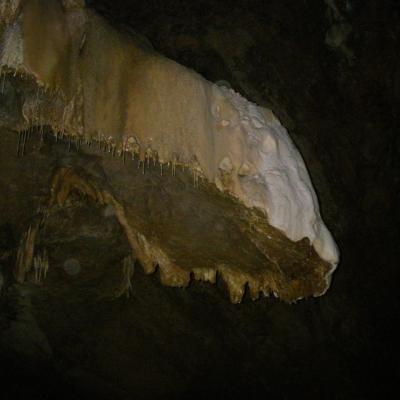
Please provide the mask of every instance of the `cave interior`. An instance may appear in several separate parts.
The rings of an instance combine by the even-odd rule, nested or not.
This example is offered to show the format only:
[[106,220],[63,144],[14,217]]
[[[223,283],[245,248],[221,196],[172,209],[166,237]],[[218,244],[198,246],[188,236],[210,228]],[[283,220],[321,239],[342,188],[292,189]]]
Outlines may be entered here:
[[[147,158],[141,161],[125,160],[125,153],[112,157],[112,150],[56,137],[49,124],[19,133],[21,103],[32,82],[7,75],[0,92],[0,399],[91,399],[177,399],[198,398],[245,399],[262,398],[369,399],[388,397],[400,377],[395,328],[399,318],[398,263],[400,256],[400,140],[399,133],[400,79],[400,8],[395,0],[239,0],[235,1],[131,0],[86,0],[86,7],[106,21],[113,30],[174,61],[272,111],[286,129],[304,159],[320,204],[321,214],[340,250],[340,260],[327,293],[321,280],[328,268],[307,240],[293,242],[267,223],[258,228],[273,238],[267,281],[272,282],[269,296],[253,291],[250,280],[236,293],[235,271],[224,280],[224,270],[204,271],[204,264],[223,261],[258,277],[262,243],[249,222],[260,218],[212,185],[174,166],[162,169]],[[191,270],[162,269],[159,264],[131,256],[132,234],[128,219],[147,237],[154,237]],[[21,245],[32,257],[34,268],[26,274],[15,269],[21,262]],[[144,239],[134,240],[138,252],[150,245]],[[80,0],[65,0],[72,7],[80,7]],[[164,260],[165,254],[157,250],[157,260]]]

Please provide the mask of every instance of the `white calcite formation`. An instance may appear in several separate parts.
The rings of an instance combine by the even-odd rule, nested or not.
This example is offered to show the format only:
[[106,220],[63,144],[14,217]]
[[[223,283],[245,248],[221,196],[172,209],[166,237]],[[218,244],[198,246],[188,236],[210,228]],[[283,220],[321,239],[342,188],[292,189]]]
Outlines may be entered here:
[[322,220],[319,211],[318,201],[303,160],[287,132],[270,110],[258,106],[248,101],[231,89],[213,87],[215,96],[213,113],[217,127],[217,135],[223,135],[226,142],[224,154],[219,157],[220,161],[214,180],[219,189],[228,190],[239,198],[249,207],[258,207],[266,212],[271,225],[281,230],[294,242],[307,236],[321,258],[335,266],[338,261],[338,250],[332,237]]
[[[326,277],[327,283],[339,260],[337,246],[321,218],[317,198],[303,160],[285,129],[271,111],[248,101],[233,90],[213,84],[193,71],[140,46],[135,40],[114,30],[99,16],[85,8],[81,1],[31,0],[23,2],[1,0],[0,5],[1,36],[0,61],[3,73],[16,73],[33,80],[39,88],[35,94],[26,97],[23,112],[27,125],[51,125],[56,133],[63,133],[86,140],[103,142],[109,151],[127,154],[145,164],[151,158],[159,162],[161,174],[163,165],[170,164],[173,170],[180,166],[190,167],[195,185],[201,177],[213,183],[222,191],[230,193],[249,207],[256,207],[265,213],[270,224],[283,232],[290,240],[297,241],[306,237],[321,258],[332,266]],[[215,280],[212,273],[202,279]]]

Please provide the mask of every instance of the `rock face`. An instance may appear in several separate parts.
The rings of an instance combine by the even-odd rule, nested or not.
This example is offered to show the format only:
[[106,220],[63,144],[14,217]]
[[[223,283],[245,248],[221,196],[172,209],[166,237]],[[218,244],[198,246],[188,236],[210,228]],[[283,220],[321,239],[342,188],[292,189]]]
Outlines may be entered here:
[[[243,204],[226,206],[242,225],[239,229],[246,237],[236,245],[246,256],[232,252],[238,262],[231,262],[229,255],[209,253],[207,262],[202,256],[196,262],[194,245],[191,261],[184,259],[184,246],[172,248],[166,239],[148,237],[149,226],[138,229],[133,217],[126,215],[124,208],[130,208],[130,215],[135,213],[133,197],[138,196],[133,182],[127,182],[124,195],[117,189],[107,190],[104,182],[94,181],[84,165],[77,169],[73,166],[53,172],[56,183],[46,207],[50,207],[58,197],[58,191],[67,191],[62,196],[62,204],[75,186],[100,203],[115,207],[117,216],[125,230],[134,252],[147,272],[153,272],[155,264],[160,266],[162,283],[173,286],[187,286],[192,272],[195,278],[213,281],[218,272],[227,283],[232,301],[240,302],[247,284],[253,298],[271,293],[291,301],[307,296],[324,294],[329,286],[331,275],[338,262],[338,250],[320,215],[318,201],[302,158],[284,128],[270,110],[261,108],[249,102],[232,90],[211,83],[192,71],[141,46],[133,37],[116,31],[101,18],[78,2],[31,1],[19,5],[14,2],[3,2],[0,63],[7,80],[23,91],[21,126],[10,126],[15,129],[49,126],[57,137],[61,135],[80,148],[83,141],[89,147],[93,142],[107,153],[120,156],[129,171],[128,159],[135,159],[143,173],[157,164],[161,177],[169,167],[174,177],[178,168],[189,169],[196,189],[201,178],[214,185],[224,194],[231,195]],[[16,279],[21,282],[32,264],[37,226],[29,226],[17,264]],[[106,179],[112,184],[131,175],[122,169]],[[25,153],[26,135],[21,133],[19,147]],[[246,241],[251,242],[254,249],[246,249]],[[200,242],[200,238],[190,238],[191,243]],[[210,235],[205,234],[203,240],[211,241]],[[296,274],[288,273],[287,269],[296,269]],[[190,216],[180,216],[191,223]],[[226,231],[226,241],[233,242]],[[189,231],[182,230],[180,236]]]

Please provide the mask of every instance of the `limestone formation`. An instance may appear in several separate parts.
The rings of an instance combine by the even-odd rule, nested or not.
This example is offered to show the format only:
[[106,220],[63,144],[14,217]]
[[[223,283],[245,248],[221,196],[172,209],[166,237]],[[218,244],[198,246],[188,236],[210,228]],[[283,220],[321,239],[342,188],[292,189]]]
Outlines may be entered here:
[[[303,253],[302,241],[308,240],[318,262],[314,261],[321,281],[311,293],[318,296],[326,291],[339,259],[337,246],[321,218],[318,201],[303,160],[285,129],[271,111],[250,102],[230,88],[213,84],[194,72],[144,47],[133,37],[120,33],[94,12],[85,8],[83,1],[39,0],[0,0],[0,61],[2,77],[13,82],[17,79],[23,81],[24,93],[21,124],[12,127],[20,132],[17,154],[24,155],[27,131],[33,127],[50,127],[56,138],[68,137],[68,149],[93,146],[111,156],[120,156],[123,163],[134,158],[143,174],[157,163],[160,173],[175,176],[177,169],[189,169],[196,189],[202,181],[215,185],[223,195],[229,195],[238,200],[254,233],[247,233],[270,264],[280,265],[269,253],[270,230],[277,237],[283,233],[289,245],[280,247],[280,252],[295,250],[296,255]],[[261,264],[255,273],[233,267],[223,262],[191,269],[177,264],[159,242],[152,240],[136,227],[129,209],[129,201],[123,202],[107,189],[73,169],[55,172],[51,200],[62,204],[72,187],[76,187],[101,203],[111,205],[145,271],[152,272],[159,264],[161,281],[169,286],[187,286],[192,272],[195,279],[215,282],[217,272],[227,282],[232,302],[240,302],[247,285],[254,300],[262,291],[265,295],[271,292],[288,300],[294,300],[311,294],[299,284],[288,283],[284,273],[272,272]],[[16,277],[20,281],[33,255],[25,249],[17,268]],[[282,295],[289,286],[291,295]]]
[[122,261],[122,270],[121,283],[119,287],[116,292],[115,297],[119,297],[124,296],[128,299],[131,297],[133,289],[132,282],[134,271],[134,261],[131,255],[127,255]]
[[43,252],[37,254],[33,259],[34,277],[35,283],[41,284],[46,278],[49,267],[49,260],[47,251],[44,248]]

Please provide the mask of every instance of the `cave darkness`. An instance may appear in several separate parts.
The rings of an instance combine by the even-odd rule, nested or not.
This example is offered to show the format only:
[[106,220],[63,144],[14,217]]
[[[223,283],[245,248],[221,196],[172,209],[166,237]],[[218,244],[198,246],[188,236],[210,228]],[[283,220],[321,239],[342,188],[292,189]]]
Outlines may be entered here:
[[[135,270],[132,298],[115,301],[95,300],[90,295],[109,271],[82,273],[73,290],[55,277],[55,287],[28,296],[17,284],[3,290],[0,305],[1,399],[69,399],[92,398],[103,399],[272,398],[363,399],[388,397],[400,377],[395,329],[399,314],[398,292],[400,160],[399,117],[400,95],[400,8],[397,1],[361,0],[334,1],[312,0],[185,1],[181,0],[87,0],[86,4],[101,14],[118,29],[144,36],[156,51],[198,72],[212,82],[227,81],[237,91],[250,100],[273,110],[289,133],[303,155],[319,198],[323,216],[341,251],[341,259],[330,288],[324,296],[302,300],[296,304],[287,304],[271,297],[252,302],[247,296],[240,305],[229,304],[222,284],[194,283],[186,290],[162,287],[157,276],[145,276],[139,268]],[[83,258],[109,261],[115,259],[100,247],[114,241],[116,251],[125,254],[118,227],[93,223],[86,229],[105,232],[97,241],[85,244]],[[0,215],[0,267],[6,271],[14,256],[22,228],[13,224],[13,215]],[[97,207],[84,206],[69,217],[70,224],[79,224],[79,212],[99,222]],[[60,254],[68,243],[57,242],[57,226],[48,228],[54,235]],[[336,5],[340,18],[329,8],[331,3]],[[33,167],[26,158],[25,168]]]

